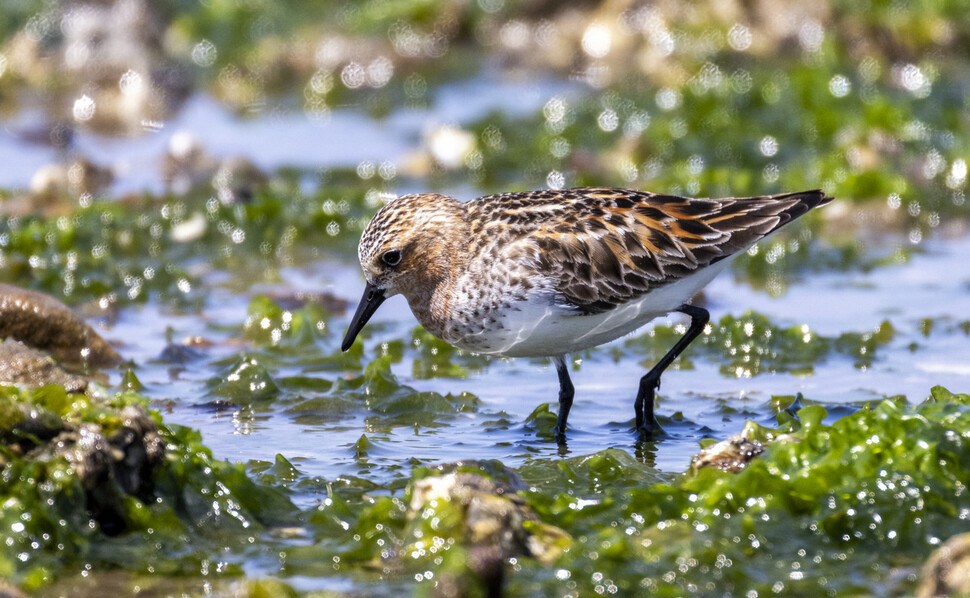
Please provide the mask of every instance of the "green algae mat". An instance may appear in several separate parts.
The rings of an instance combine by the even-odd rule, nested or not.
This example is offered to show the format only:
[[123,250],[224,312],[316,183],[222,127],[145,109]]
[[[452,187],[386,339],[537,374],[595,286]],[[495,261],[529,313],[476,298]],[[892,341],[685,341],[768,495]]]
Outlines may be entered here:
[[[970,479],[970,396],[936,387],[927,401],[913,407],[900,400],[884,400],[827,424],[822,406],[802,407],[780,427],[749,426],[748,436],[767,443],[765,452],[737,475],[713,469],[679,475],[660,474],[617,449],[559,461],[539,460],[519,468],[518,475],[529,485],[515,493],[535,515],[527,532],[541,537],[553,528],[555,553],[544,560],[514,555],[506,583],[513,594],[648,592],[653,595],[728,593],[734,595],[887,592],[911,585],[927,554],[952,534],[970,530],[970,505],[965,480]],[[421,467],[401,474],[390,490],[360,478],[326,485],[327,500],[299,512],[279,487],[314,483],[281,457],[259,473],[265,483],[250,480],[242,467],[214,459],[192,430],[161,424],[157,415],[148,418],[166,451],[150,477],[153,488],[139,496],[126,487],[117,469],[95,489],[77,471],[89,467],[75,456],[95,433],[112,440],[132,428],[130,409],[143,413],[145,400],[131,392],[97,400],[47,387],[29,392],[6,387],[1,392],[3,476],[0,480],[5,538],[0,548],[0,572],[30,588],[39,588],[79,568],[95,577],[120,566],[137,576],[193,577],[208,567],[219,567],[221,578],[241,574],[245,555],[254,551],[285,554],[288,576],[350,575],[371,593],[391,595],[412,580],[430,592],[431,580],[451,577],[473,596],[482,586],[469,552],[474,548],[463,530],[461,500],[435,499],[408,513],[416,480],[441,473]],[[509,473],[497,461],[463,465],[464,470],[500,480]],[[398,388],[371,388],[375,395],[393,395]],[[369,385],[381,384],[378,371],[367,375]],[[48,444],[40,439],[61,428]]]

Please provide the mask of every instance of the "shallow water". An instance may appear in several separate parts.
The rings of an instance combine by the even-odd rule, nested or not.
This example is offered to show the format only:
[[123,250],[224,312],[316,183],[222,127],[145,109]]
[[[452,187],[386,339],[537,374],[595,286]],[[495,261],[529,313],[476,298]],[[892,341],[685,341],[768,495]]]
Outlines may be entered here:
[[[312,423],[272,404],[256,413],[246,409],[215,412],[205,405],[205,381],[218,371],[199,362],[172,377],[169,364],[151,364],[164,347],[165,329],[171,327],[176,339],[197,334],[218,340],[213,327],[234,325],[245,319],[249,296],[232,289],[214,288],[202,315],[170,315],[152,306],[124,309],[118,322],[102,331],[139,365],[137,373],[151,397],[175,399],[165,414],[170,420],[201,429],[206,443],[221,457],[233,460],[269,460],[278,452],[294,462],[305,474],[331,479],[341,475],[363,475],[385,483],[382,469],[399,467],[406,457],[429,463],[471,458],[498,459],[513,468],[535,459],[590,454],[609,447],[624,449],[665,472],[685,471],[702,437],[723,438],[740,430],[746,418],[773,421],[765,406],[773,395],[803,394],[807,402],[846,407],[902,393],[912,402],[922,401],[936,383],[952,388],[970,388],[970,370],[964,362],[968,337],[962,330],[944,331],[970,313],[970,276],[964,268],[970,237],[930,241],[907,263],[873,270],[804,274],[778,299],[753,289],[730,272],[718,277],[705,291],[705,301],[715,321],[725,314],[739,315],[752,308],[787,326],[807,324],[815,334],[835,335],[845,331],[869,331],[888,319],[898,332],[867,369],[856,368],[845,356],[835,355],[815,365],[814,374],[764,373],[747,379],[720,375],[717,364],[694,358],[695,369],[670,369],[663,377],[657,414],[670,436],[640,445],[632,433],[633,401],[639,377],[650,367],[628,351],[615,359],[611,349],[623,349],[624,338],[582,356],[579,369],[572,372],[576,393],[566,450],[528,428],[525,419],[541,403],[555,403],[558,384],[552,364],[542,360],[496,359],[462,379],[413,379],[413,359],[406,357],[391,368],[401,382],[418,390],[458,394],[467,390],[482,399],[477,412],[463,414],[429,428],[383,427],[374,414],[354,412]],[[348,300],[351,312],[363,285],[355,263],[323,262],[285,269],[279,285],[258,285],[258,292],[327,291]],[[401,297],[389,299],[373,319],[380,331],[367,340],[365,359],[382,341],[408,336],[415,322]],[[376,443],[363,472],[353,450],[362,433]],[[330,335],[339,340],[350,314],[333,320]],[[938,330],[927,337],[920,330],[921,320],[939,320]],[[210,357],[235,354],[239,348],[232,344],[214,349]],[[672,316],[654,323],[675,323],[683,319]],[[648,333],[651,324],[634,334]],[[319,499],[310,493],[302,501]],[[331,380],[336,373],[320,373]]]

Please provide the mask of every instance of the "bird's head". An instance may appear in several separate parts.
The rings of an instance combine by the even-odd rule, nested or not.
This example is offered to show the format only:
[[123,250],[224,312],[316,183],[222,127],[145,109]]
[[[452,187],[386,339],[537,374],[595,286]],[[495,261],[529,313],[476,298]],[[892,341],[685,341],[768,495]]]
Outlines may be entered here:
[[448,273],[456,246],[455,240],[461,235],[465,220],[462,205],[453,198],[436,194],[415,194],[395,198],[381,208],[364,230],[358,248],[358,255],[366,280],[365,290],[342,344],[342,350],[347,351],[359,332],[384,300],[398,294],[404,294],[412,304],[414,300],[430,296],[438,282]]

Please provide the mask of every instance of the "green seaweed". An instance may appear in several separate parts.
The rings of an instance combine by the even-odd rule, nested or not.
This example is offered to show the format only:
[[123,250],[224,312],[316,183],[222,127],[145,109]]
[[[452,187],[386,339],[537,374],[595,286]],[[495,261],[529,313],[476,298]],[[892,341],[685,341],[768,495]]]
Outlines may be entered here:
[[[151,493],[142,499],[127,493],[113,477],[96,491],[113,494],[124,528],[108,530],[89,512],[88,494],[66,453],[47,449],[47,439],[17,433],[26,421],[5,418],[0,451],[0,503],[4,504],[0,517],[5,539],[0,545],[0,575],[31,589],[49,583],[56,578],[85,564],[100,570],[115,568],[165,575],[199,571],[203,564],[228,548],[243,549],[252,537],[259,536],[270,526],[293,520],[295,509],[283,492],[251,481],[242,466],[214,459],[195,430],[163,423],[157,413],[151,415],[166,453],[150,480]],[[67,393],[61,387],[49,386],[30,391],[0,386],[0,413],[30,413],[32,418],[46,421],[51,431],[95,424],[106,438],[118,433],[126,425],[121,410],[128,406],[145,407],[148,401],[135,392],[123,392],[101,400]],[[237,575],[241,572],[236,563],[227,563],[224,575]],[[10,445],[11,436],[21,442]],[[159,561],[158,553],[170,555]]]
[[294,310],[285,309],[266,296],[256,296],[250,302],[247,318],[243,325],[245,338],[259,344],[277,346],[282,344],[304,349],[314,344],[326,335],[330,314],[321,306],[309,303],[302,308]]
[[414,349],[415,357],[413,361],[412,374],[415,379],[421,380],[439,377],[454,378],[465,378],[472,372],[482,371],[490,361],[490,356],[476,354],[457,349],[433,336],[421,327],[417,325],[412,332],[410,347]]
[[255,356],[242,355],[235,358],[223,375],[211,378],[209,382],[209,396],[222,398],[236,403],[248,405],[262,403],[275,399],[279,393],[279,387],[274,380],[267,367]]
[[479,399],[466,391],[456,396],[451,394],[444,395],[434,392],[421,392],[400,383],[390,370],[390,361],[386,358],[380,358],[371,362],[364,371],[362,383],[357,391],[366,408],[376,415],[367,419],[371,426],[384,427],[393,425],[426,426],[438,425],[441,420],[455,417],[462,413],[474,412],[478,407]]
[[319,257],[321,248],[333,252],[352,247],[363,227],[366,188],[359,183],[353,187],[334,184],[307,196],[293,183],[281,180],[278,186],[259,190],[246,204],[225,205],[214,199],[205,200],[202,189],[180,197],[143,197],[128,203],[97,201],[54,219],[35,215],[0,218],[0,280],[50,292],[72,304],[107,297],[121,304],[146,302],[154,298],[180,305],[200,307],[203,297],[199,292],[201,282],[190,271],[201,255],[210,256],[210,267],[268,275],[309,252]]
[[[659,596],[690,595],[766,593],[847,595],[861,590],[881,594],[913,591],[914,577],[888,575],[890,568],[917,569],[929,551],[951,535],[970,529],[970,502],[965,483],[970,476],[970,396],[935,387],[927,401],[915,407],[899,400],[884,400],[826,424],[826,410],[819,406],[802,407],[786,427],[772,429],[749,422],[750,434],[767,443],[766,451],[736,475],[709,468],[686,474],[660,474],[617,448],[557,462],[541,459],[517,472],[533,487],[519,492],[544,525],[555,525],[576,540],[549,567],[521,555],[506,569],[508,592],[516,595],[611,591],[620,594],[646,591]],[[425,579],[457,578],[473,594],[481,590],[479,578],[469,572],[469,547],[461,531],[462,511],[453,501],[438,501],[409,514],[410,491],[399,497],[334,488],[309,517],[318,549],[337,555],[333,562],[382,567],[386,581],[417,579],[416,591],[423,591]],[[507,482],[511,474],[498,461],[459,465],[457,470]],[[415,467],[410,482],[453,469]],[[356,542],[339,540],[353,532]]]
[[951,535],[970,529],[970,504],[965,484],[970,468],[970,395],[958,395],[936,386],[929,401],[914,407],[899,401],[887,400],[825,425],[825,410],[817,405],[799,410],[800,429],[770,444],[765,452],[738,475],[707,469],[668,482],[632,488],[608,484],[593,488],[575,487],[554,497],[542,492],[526,493],[529,504],[547,521],[554,521],[583,542],[585,548],[560,560],[562,574],[548,575],[531,567],[511,580],[516,591],[558,588],[596,591],[596,584],[613,583],[622,593],[645,589],[655,595],[706,594],[715,588],[732,594],[784,592],[793,595],[829,594],[841,595],[866,589],[875,593],[912,589],[912,580],[887,576],[890,567],[917,568],[930,550]]

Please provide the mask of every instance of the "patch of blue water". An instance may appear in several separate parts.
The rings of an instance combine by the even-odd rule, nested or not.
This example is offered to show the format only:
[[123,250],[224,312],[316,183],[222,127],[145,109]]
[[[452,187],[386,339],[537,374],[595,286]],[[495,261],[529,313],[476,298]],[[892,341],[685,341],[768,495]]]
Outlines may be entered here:
[[[206,152],[217,158],[243,156],[270,172],[285,166],[311,170],[334,167],[352,167],[366,160],[379,164],[384,161],[399,164],[421,147],[423,134],[435,126],[471,122],[497,110],[515,117],[533,113],[553,96],[579,94],[578,85],[550,77],[514,78],[488,69],[475,77],[441,86],[435,90],[429,106],[424,109],[400,108],[383,120],[372,119],[354,106],[341,106],[320,119],[299,110],[273,109],[249,118],[242,118],[211,97],[203,94],[192,96],[177,114],[138,137],[110,137],[82,131],[76,133],[72,150],[88,157],[100,166],[112,168],[116,180],[109,193],[115,195],[148,191],[157,193],[163,190],[161,163],[173,136],[180,132],[189,133],[199,140]],[[0,189],[26,189],[34,172],[59,158],[52,147],[24,142],[22,133],[45,126],[43,112],[31,110],[0,123]]]

